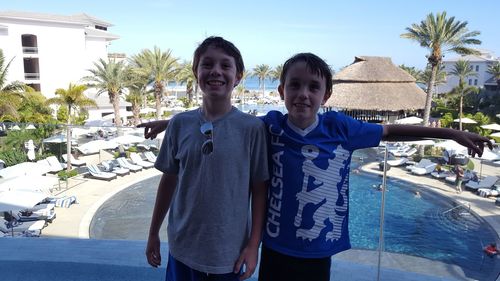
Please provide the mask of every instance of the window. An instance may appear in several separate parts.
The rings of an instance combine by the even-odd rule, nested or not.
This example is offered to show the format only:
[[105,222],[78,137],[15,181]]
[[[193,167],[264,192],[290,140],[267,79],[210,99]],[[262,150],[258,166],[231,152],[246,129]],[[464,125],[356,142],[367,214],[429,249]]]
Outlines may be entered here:
[[476,67],[475,71],[478,72],[479,70],[479,65],[476,65]]
[[478,80],[476,79],[474,79],[474,85],[477,86],[478,82]]
[[469,79],[468,81],[468,85],[472,85],[472,79]]
[[28,34],[23,34],[21,37],[22,41],[22,45],[23,53],[26,54],[37,54],[38,52],[37,43],[37,39],[36,35]]

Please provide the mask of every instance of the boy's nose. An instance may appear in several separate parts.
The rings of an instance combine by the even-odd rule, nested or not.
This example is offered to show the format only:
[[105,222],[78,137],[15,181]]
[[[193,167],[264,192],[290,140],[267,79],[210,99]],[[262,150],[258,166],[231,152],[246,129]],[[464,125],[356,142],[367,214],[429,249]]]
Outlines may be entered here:
[[212,76],[219,76],[221,73],[221,68],[219,66],[215,66],[211,69],[210,74]]

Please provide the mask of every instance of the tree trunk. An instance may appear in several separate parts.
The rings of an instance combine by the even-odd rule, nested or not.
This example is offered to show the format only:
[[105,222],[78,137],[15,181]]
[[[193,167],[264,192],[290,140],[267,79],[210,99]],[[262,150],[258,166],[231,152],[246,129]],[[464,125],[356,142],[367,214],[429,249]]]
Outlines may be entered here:
[[140,108],[138,104],[134,104],[132,107],[133,119],[134,126],[139,124],[140,122]]
[[119,99],[119,94],[117,93],[110,93],[112,101],[114,101],[112,103],[114,111],[115,121],[115,125],[117,129],[117,135],[120,136],[122,135],[122,122],[120,114]]
[[460,96],[459,109],[459,130],[462,131],[462,123],[463,107],[463,97],[462,92]]
[[160,83],[159,82],[155,82],[155,96],[156,114],[156,120],[159,120],[161,115],[161,99],[163,90]]
[[[434,82],[436,77],[436,73],[438,64],[431,64],[431,76],[428,82],[426,99],[424,111],[423,122],[423,126],[429,126],[430,114],[432,103],[432,97],[434,89]],[[418,152],[419,156],[423,157],[424,155],[424,146],[420,146],[418,150]]]
[[71,142],[71,108],[72,107],[68,106],[68,110],[67,129],[66,135],[67,149],[67,171],[69,177],[69,172],[70,172],[72,167],[71,166]]

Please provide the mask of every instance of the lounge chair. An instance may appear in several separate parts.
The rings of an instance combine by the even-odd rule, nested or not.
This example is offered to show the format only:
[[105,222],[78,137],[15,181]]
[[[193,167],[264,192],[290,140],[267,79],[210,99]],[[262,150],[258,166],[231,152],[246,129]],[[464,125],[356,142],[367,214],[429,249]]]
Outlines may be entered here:
[[56,156],[50,156],[45,159],[47,163],[48,163],[51,170],[49,171],[52,173],[56,173],[63,170],[65,167],[66,169],[66,164],[60,163]]
[[[76,166],[85,166],[86,164],[86,162],[80,159],[75,159],[73,155],[72,154],[68,154],[70,155],[71,165]],[[67,154],[63,154],[62,156],[64,160],[67,164],[68,161],[68,157]]]
[[448,177],[456,175],[450,171],[443,171],[437,172],[439,171],[433,171],[435,172],[431,172],[431,176],[435,178],[442,179],[446,179],[444,178]]
[[479,196],[486,197],[498,197],[500,194],[499,187],[495,187],[491,188],[479,188],[477,191]]
[[157,157],[154,153],[150,151],[146,151],[144,154],[144,155],[148,161],[155,163],[157,158]]
[[136,172],[142,170],[142,168],[141,166],[130,163],[125,157],[120,157],[116,159],[121,168],[126,168],[134,172]]
[[129,169],[120,167],[118,164],[114,164],[114,162],[110,160],[106,161],[104,161],[101,163],[104,168],[104,170],[102,171],[107,172],[114,173],[120,176],[124,176],[130,174],[130,170]]
[[424,175],[429,174],[434,171],[437,165],[437,163],[431,163],[423,167],[416,167],[411,170],[412,173],[418,175]]
[[130,153],[130,157],[134,165],[135,164],[141,166],[144,168],[150,168],[154,166],[154,163],[148,161],[144,161],[139,154],[135,153]]
[[46,226],[46,222],[43,220],[32,221],[26,222],[20,222],[12,218],[11,221],[8,221],[3,218],[0,218],[0,231],[8,235],[12,235],[12,232],[16,236],[38,236],[41,234],[41,230]]
[[13,217],[18,221],[22,222],[31,221],[44,220],[51,223],[56,216],[56,214],[54,209],[55,205],[54,203],[42,203],[44,204],[39,204],[30,209],[13,214]]
[[422,158],[419,162],[414,165],[406,166],[406,168],[407,170],[411,171],[415,168],[419,168],[424,167],[432,163],[434,163],[430,160],[425,158],[423,160]]
[[406,164],[409,160],[408,158],[404,157],[403,158],[387,160],[387,164],[390,166],[394,167],[395,166],[400,166]]
[[89,172],[88,176],[97,179],[105,180],[109,181],[116,178],[118,176],[117,175],[113,173],[105,172],[101,171],[95,164],[88,164],[87,167],[89,171]]
[[63,196],[65,197],[57,198],[50,202],[54,202],[55,206],[57,207],[61,207],[68,208],[73,204],[77,202],[76,196]]
[[496,176],[488,176],[483,179],[479,181],[470,181],[465,184],[465,186],[466,188],[471,190],[472,191],[476,191],[480,188],[490,188],[490,190],[497,181],[498,181],[498,177]]

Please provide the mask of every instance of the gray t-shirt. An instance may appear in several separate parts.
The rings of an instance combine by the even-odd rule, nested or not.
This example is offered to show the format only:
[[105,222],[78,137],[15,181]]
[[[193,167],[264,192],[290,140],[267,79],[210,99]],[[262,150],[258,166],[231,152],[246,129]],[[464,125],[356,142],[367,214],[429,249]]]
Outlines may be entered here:
[[248,239],[250,227],[250,183],[261,182],[269,179],[265,125],[262,121],[250,115],[241,112],[233,107],[231,111],[221,118],[213,122],[213,152],[207,156],[201,152],[202,143],[207,139],[200,131],[201,124],[205,122],[199,110],[190,111],[174,115],[169,124],[155,166],[161,172],[178,175],[177,185],[169,211],[167,228],[169,248],[173,257],[192,268],[202,272],[220,274],[232,272],[235,263]]

